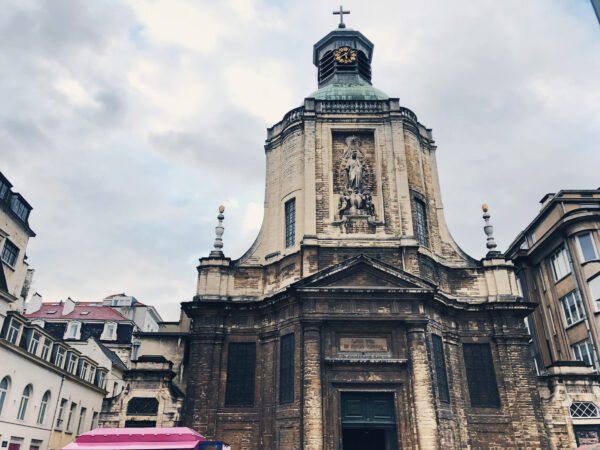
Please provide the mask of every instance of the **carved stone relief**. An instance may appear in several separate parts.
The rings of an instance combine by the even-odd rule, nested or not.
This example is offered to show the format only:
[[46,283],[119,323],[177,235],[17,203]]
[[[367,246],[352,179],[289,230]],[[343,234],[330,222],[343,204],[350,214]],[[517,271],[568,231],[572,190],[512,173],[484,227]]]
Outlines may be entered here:
[[347,222],[349,218],[356,216],[367,218],[368,223],[375,222],[376,214],[373,197],[374,176],[371,163],[362,148],[364,142],[359,136],[351,135],[346,137],[344,150],[334,163],[338,180],[337,185],[339,197],[337,208],[338,223]]

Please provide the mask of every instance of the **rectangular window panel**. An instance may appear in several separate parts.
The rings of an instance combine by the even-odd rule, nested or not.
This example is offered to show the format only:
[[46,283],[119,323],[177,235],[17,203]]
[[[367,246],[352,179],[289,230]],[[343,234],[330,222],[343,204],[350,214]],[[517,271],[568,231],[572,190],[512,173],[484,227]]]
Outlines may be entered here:
[[256,346],[254,342],[251,343],[230,343],[228,349],[228,358],[227,373],[225,406],[241,406],[246,407],[253,406],[254,402],[255,369],[256,361]]
[[576,359],[584,362],[588,365],[593,366],[592,351],[591,342],[587,339],[579,342],[571,346],[573,352]]
[[294,402],[294,334],[289,334],[281,337],[280,358],[280,403]]
[[438,390],[439,400],[447,403],[450,401],[449,397],[449,393],[445,359],[442,338],[437,335],[432,335],[433,353],[435,368],[435,372]]
[[546,289],[546,285],[545,280],[541,266],[538,266],[537,271],[538,269],[538,274],[541,282],[542,288],[545,293]]
[[15,345],[17,345],[20,329],[21,331],[21,324],[13,319],[10,324],[7,334],[7,338],[6,336],[7,341]]
[[484,344],[463,344],[463,351],[469,391],[471,403],[471,407],[494,408],[500,408],[500,403],[499,394],[496,381],[496,376],[493,363],[490,345],[486,343]]
[[563,309],[567,326],[577,323],[585,317],[583,306],[581,300],[577,294],[575,290],[560,299]]
[[41,357],[43,360],[48,360],[48,356],[50,353],[51,343],[52,342],[47,339],[45,339],[44,343],[42,348]]
[[571,272],[567,253],[564,247],[562,247],[550,257],[551,262],[555,281],[560,280]]
[[18,254],[19,254],[19,250],[17,246],[7,239],[5,241],[4,247],[2,251],[1,258],[4,262],[11,266],[14,266],[17,260]]
[[285,232],[286,248],[295,245],[295,214],[296,212],[295,199],[292,199],[285,203]]
[[18,194],[13,194],[11,201],[11,208],[13,211],[23,222],[27,222],[27,220],[30,210],[23,202]]
[[597,256],[593,240],[592,233],[586,233],[577,236],[583,262],[589,261],[597,259]]
[[0,200],[5,200],[5,199],[10,188],[8,184],[4,181],[1,178],[0,180]]
[[592,298],[596,303],[596,310],[600,312],[600,275],[599,275],[594,278],[588,281],[588,284],[590,292]]
[[557,329],[556,331],[555,323],[553,317],[552,311],[550,307],[551,306],[547,306],[547,310],[550,322],[552,327],[553,333],[555,336],[557,333]]
[[416,225],[417,237],[419,244],[423,246],[428,247],[428,233],[427,224],[426,205],[421,201],[415,198],[416,221]]
[[35,355],[37,352],[39,345],[39,344],[41,337],[38,333],[33,333],[30,341],[29,348],[29,352]]
[[55,358],[55,365],[60,368],[63,368],[64,361],[65,355],[65,349],[61,347],[58,347]]

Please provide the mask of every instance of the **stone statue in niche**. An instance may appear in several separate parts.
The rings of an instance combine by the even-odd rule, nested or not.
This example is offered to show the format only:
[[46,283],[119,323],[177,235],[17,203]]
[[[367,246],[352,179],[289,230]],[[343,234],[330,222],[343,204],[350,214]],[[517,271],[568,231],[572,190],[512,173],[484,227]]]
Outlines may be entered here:
[[344,168],[346,181],[344,190],[340,194],[338,209],[338,214],[342,222],[347,220],[347,216],[367,216],[369,221],[374,221],[375,217],[375,209],[372,198],[372,194],[368,188],[366,181],[367,179],[366,167],[364,163],[365,156],[361,149],[362,143],[360,139],[356,136],[349,136],[346,140],[346,148],[343,153],[342,158],[342,167]]

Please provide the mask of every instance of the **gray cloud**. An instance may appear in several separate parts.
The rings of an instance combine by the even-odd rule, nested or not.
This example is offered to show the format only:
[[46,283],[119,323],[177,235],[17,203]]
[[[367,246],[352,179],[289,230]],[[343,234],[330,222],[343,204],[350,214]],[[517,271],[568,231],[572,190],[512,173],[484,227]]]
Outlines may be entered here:
[[[250,10],[224,2],[191,2],[192,7],[208,11],[215,21],[186,29],[166,27],[154,9],[160,2],[147,3],[141,11],[124,2],[39,1],[4,4],[0,22],[0,66],[5,68],[0,84],[0,169],[35,208],[30,219],[38,236],[29,243],[29,261],[36,269],[35,286],[49,301],[67,297],[90,300],[123,290],[158,307],[168,320],[178,318],[178,302],[194,295],[196,258],[207,253],[213,243],[216,205],[227,202],[225,249],[229,256],[237,257],[255,238],[243,232],[248,204],[263,202],[265,119],[280,118],[316,88],[316,70],[312,64],[312,44],[335,27],[336,17],[319,1],[277,3],[264,0],[248,4]],[[485,253],[480,204],[489,202],[498,243],[503,248],[533,218],[542,194],[564,188],[598,188],[596,168],[600,162],[600,101],[596,77],[600,70],[598,25],[588,0],[560,1],[522,1],[388,2],[353,2],[344,6],[353,11],[347,22],[374,42],[373,83],[411,109],[434,132],[446,217],[457,242],[476,258]],[[230,79],[237,73],[254,75],[263,84],[255,86],[246,78]],[[168,4],[167,11],[177,15],[177,5]],[[211,28],[211,36],[200,33]]]

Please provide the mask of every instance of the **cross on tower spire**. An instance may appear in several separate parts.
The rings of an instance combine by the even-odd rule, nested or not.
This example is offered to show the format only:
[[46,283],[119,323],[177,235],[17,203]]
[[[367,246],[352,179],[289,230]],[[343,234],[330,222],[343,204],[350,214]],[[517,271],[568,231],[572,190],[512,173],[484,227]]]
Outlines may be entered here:
[[340,5],[340,7],[339,11],[334,11],[333,14],[336,15],[340,15],[340,22],[338,26],[338,28],[345,28],[346,26],[344,22],[343,21],[343,15],[346,14],[350,14],[350,11],[344,11],[342,5]]

